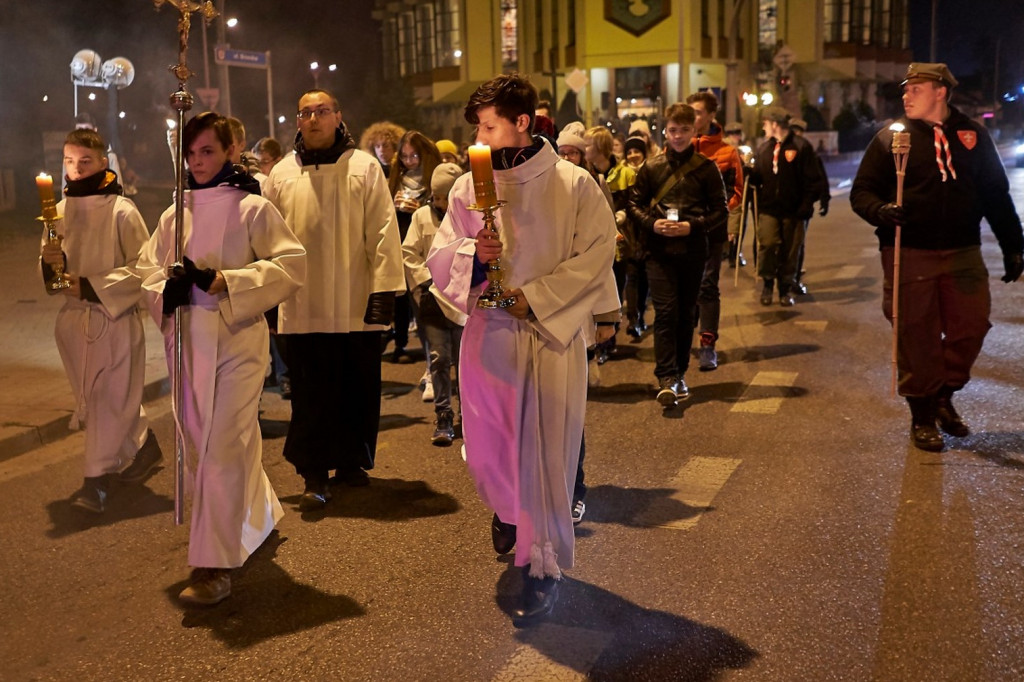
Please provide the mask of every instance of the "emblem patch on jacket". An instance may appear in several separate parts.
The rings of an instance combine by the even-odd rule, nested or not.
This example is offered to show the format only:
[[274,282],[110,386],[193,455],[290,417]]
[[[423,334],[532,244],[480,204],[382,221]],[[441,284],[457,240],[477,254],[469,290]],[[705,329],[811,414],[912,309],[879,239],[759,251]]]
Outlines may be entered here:
[[972,130],[958,130],[957,134],[961,142],[967,150],[971,150],[976,146],[977,140],[977,133]]
[[797,150],[793,149],[787,149],[784,154],[786,161],[790,163],[794,161],[797,155]]

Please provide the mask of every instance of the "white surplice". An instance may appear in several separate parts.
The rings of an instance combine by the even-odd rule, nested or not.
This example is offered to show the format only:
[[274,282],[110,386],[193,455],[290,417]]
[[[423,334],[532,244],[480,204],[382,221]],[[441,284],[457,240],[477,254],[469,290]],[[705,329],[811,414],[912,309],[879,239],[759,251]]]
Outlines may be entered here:
[[[192,286],[191,305],[182,307],[184,405],[181,414],[189,448],[189,468],[193,484],[189,560],[192,567],[237,568],[263,542],[284,513],[262,466],[262,440],[258,423],[258,411],[268,354],[268,330],[263,313],[292,294],[304,283],[305,251],[270,201],[227,185],[185,193],[184,252],[200,268],[213,268],[223,274],[228,290],[214,296]],[[174,261],[174,207],[164,213],[138,264],[145,277],[143,287],[153,316],[164,333],[169,366],[173,361],[174,317],[161,314],[168,265]]]
[[84,472],[87,478],[118,471],[130,462],[145,441],[148,423],[142,404],[145,366],[145,342],[140,308],[141,280],[133,268],[149,235],[140,213],[130,200],[116,194],[66,198],[57,204],[57,212],[63,216],[57,227],[67,259],[66,272],[87,278],[101,302],[97,303],[67,297],[58,315],[55,328],[56,342],[77,404],[70,423],[71,428],[85,427],[86,435]]
[[476,235],[483,226],[482,214],[466,208],[474,202],[472,178],[467,174],[457,180],[449,196],[449,208],[426,262],[438,291],[468,317],[462,341],[459,373],[466,461],[480,496],[503,522],[517,524],[516,566],[530,565],[531,575],[560,576],[560,569],[573,567],[574,543],[570,504],[583,430],[587,393],[587,359],[583,330],[593,325],[593,312],[619,309],[612,268],[616,223],[598,186],[586,171],[560,159],[547,143],[536,155],[513,169],[494,171],[498,199],[509,202],[495,213],[503,249],[501,259],[505,289],[521,288],[533,312],[527,320],[518,320],[504,311],[476,308],[475,303],[487,282],[471,288]]
[[366,324],[363,319],[370,294],[376,292],[405,292],[405,286],[399,234],[394,206],[380,165],[372,156],[359,150],[349,149],[334,163],[303,166],[297,154],[288,155],[274,166],[264,185],[266,197],[276,205],[299,240],[309,247],[307,258],[309,284],[280,305],[278,331],[283,334],[342,333],[385,330],[387,326]]

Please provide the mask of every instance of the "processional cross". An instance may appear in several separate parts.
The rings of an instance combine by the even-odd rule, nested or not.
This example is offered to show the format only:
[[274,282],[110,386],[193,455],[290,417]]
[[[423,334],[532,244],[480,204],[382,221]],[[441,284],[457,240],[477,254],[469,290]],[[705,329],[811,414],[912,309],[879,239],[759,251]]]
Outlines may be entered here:
[[[187,66],[188,37],[191,25],[191,15],[199,11],[207,23],[218,15],[212,1],[198,2],[191,0],[152,0],[157,11],[166,3],[175,7],[181,14],[177,24],[179,53],[177,64],[168,68],[178,80],[178,88],[170,97],[171,106],[176,110],[178,117],[176,130],[168,132],[175,169],[175,215],[174,228],[175,240],[174,263],[180,265],[184,252],[183,236],[185,176],[183,138],[176,133],[185,126],[185,113],[191,109],[194,98],[185,90],[185,82],[194,74]],[[174,521],[177,526],[184,522],[185,477],[186,463],[186,444],[183,411],[184,402],[182,308],[178,307],[174,312],[174,360],[172,365],[173,409],[175,424],[175,490]]]
[[194,74],[187,66],[187,54],[188,40],[191,24],[191,15],[198,11],[207,23],[217,16],[217,12],[212,1],[198,2],[191,0],[153,0],[154,8],[159,9],[165,4],[169,4],[175,7],[182,14],[178,21],[179,49],[179,58],[177,64],[168,68],[176,76],[180,83],[183,83]]

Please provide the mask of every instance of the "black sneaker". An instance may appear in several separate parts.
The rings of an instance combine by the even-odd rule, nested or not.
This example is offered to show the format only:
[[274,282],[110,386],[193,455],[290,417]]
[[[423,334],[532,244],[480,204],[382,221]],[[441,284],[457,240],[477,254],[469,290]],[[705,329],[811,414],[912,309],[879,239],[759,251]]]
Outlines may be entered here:
[[763,286],[760,298],[761,305],[766,306],[772,306],[774,289],[774,280],[770,279],[763,279]]
[[132,463],[119,474],[120,482],[132,484],[143,482],[153,473],[162,460],[163,455],[154,433],[150,430],[147,435],[146,441],[137,453]]
[[444,410],[438,413],[437,412],[436,427],[431,439],[433,445],[441,447],[446,447],[451,445],[455,437],[453,422],[454,418],[453,412],[449,410]]
[[656,398],[658,403],[667,408],[673,407],[677,404],[678,396],[676,389],[676,378],[672,377],[664,377],[659,380],[659,391]]
[[586,506],[583,500],[579,499],[573,501],[571,512],[572,523],[575,525],[581,522],[585,512]]
[[108,496],[108,481],[109,475],[104,475],[97,477],[86,477],[82,487],[71,497],[71,506],[95,514],[102,514],[105,509],[105,502]]

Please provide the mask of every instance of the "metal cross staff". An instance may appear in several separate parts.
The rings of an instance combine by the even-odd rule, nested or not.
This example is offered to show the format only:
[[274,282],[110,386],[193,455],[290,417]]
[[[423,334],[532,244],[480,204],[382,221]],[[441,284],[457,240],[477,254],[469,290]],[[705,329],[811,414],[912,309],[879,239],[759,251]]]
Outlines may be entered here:
[[[892,320],[893,330],[891,363],[892,367],[891,392],[892,397],[896,395],[898,375],[897,360],[898,349],[899,323],[900,260],[901,244],[901,225],[897,222],[894,246]],[[903,206],[903,191],[906,168],[910,150],[910,133],[905,131],[904,126],[900,123],[894,123],[890,128],[892,135],[891,149],[894,159],[896,170],[896,198],[895,203],[899,206]]]
[[[192,12],[200,12],[207,22],[213,19],[217,14],[212,2],[194,2],[190,0],[153,0],[154,7],[158,9],[166,3],[175,7],[181,15],[178,21],[178,64],[168,67],[178,80],[178,88],[170,97],[171,106],[177,111],[178,117],[175,155],[175,266],[181,263],[183,252],[184,200],[185,159],[182,133],[185,122],[185,113],[193,107],[193,97],[185,90],[185,83],[194,73],[187,67],[187,51]],[[185,474],[185,461],[186,445],[183,413],[184,405],[182,311],[179,305],[174,312],[174,358],[172,375],[173,393],[173,410],[175,425],[175,490],[174,521],[177,526],[184,522]]]

